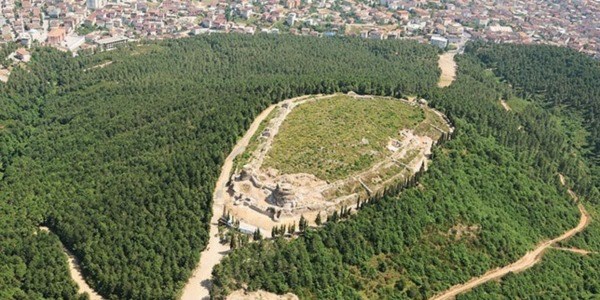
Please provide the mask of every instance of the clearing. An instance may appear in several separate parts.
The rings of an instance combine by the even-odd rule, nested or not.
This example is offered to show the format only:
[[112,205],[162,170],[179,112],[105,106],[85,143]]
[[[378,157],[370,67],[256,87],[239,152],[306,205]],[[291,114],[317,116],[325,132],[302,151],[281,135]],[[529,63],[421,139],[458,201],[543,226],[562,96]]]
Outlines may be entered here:
[[366,199],[388,187],[406,182],[416,173],[425,168],[432,146],[442,137],[448,138],[453,130],[445,117],[439,112],[427,107],[426,101],[422,99],[418,102],[384,97],[362,96],[351,94],[316,95],[300,97],[283,101],[267,113],[268,117],[257,126],[258,131],[253,132],[247,151],[236,160],[236,169],[231,177],[225,197],[225,208],[230,216],[241,223],[247,232],[260,228],[265,236],[269,237],[272,228],[281,224],[297,224],[302,215],[312,224],[319,213],[323,218],[344,206],[355,208],[357,201]]
[[263,163],[264,168],[274,168],[286,174],[303,173],[312,174],[323,180],[332,181],[347,177],[370,166],[387,155],[384,151],[391,138],[400,139],[398,128],[414,128],[425,119],[425,112],[418,107],[398,100],[386,99],[360,100],[344,95],[338,95],[333,97],[302,105],[291,111],[281,126]]
[[455,54],[456,56],[456,51],[449,51],[439,56],[438,65],[442,72],[438,83],[438,87],[446,87],[450,86],[453,81],[455,80],[456,76],[456,71],[457,65],[454,59]]

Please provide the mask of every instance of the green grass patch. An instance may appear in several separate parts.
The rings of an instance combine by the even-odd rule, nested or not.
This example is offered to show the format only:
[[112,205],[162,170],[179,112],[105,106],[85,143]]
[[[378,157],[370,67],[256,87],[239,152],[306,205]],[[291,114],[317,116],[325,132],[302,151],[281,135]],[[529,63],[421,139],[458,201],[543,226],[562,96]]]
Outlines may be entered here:
[[521,98],[515,97],[509,98],[511,99],[506,100],[507,105],[513,110],[519,113],[523,112],[527,106],[531,104],[530,102]]
[[283,123],[264,162],[264,167],[272,167],[289,174],[298,173],[311,173],[322,179],[330,181],[345,178],[354,173],[367,169],[387,155],[385,148],[390,138],[399,138],[399,129],[414,128],[425,119],[425,112],[420,108],[397,100],[382,98],[368,99],[357,99],[344,95],[334,97],[300,105],[291,112]]

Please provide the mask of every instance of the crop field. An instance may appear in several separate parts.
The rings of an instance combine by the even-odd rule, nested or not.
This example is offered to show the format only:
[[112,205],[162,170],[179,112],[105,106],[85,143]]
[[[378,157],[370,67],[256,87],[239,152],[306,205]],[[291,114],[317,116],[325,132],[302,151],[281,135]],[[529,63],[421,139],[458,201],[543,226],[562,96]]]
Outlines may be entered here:
[[426,119],[423,109],[405,102],[388,98],[358,99],[345,95],[340,95],[334,97],[300,105],[291,112],[283,123],[264,162],[263,167],[272,167],[286,174],[301,173],[315,174],[320,179],[330,181],[345,178],[368,168],[386,156],[386,147],[391,138],[400,138],[399,131],[404,128],[414,129]]

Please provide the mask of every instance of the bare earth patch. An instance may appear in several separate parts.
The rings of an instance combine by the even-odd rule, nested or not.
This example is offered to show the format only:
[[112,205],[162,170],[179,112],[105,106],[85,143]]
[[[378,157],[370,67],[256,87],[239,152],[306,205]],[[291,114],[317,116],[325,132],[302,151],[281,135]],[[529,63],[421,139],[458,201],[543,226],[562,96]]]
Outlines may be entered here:
[[500,100],[500,102],[503,107],[506,111],[511,111],[511,107],[509,106],[505,100]]
[[298,296],[294,295],[295,294],[290,293],[283,295],[279,295],[261,290],[253,292],[247,292],[243,290],[239,290],[230,294],[226,299],[229,300],[299,300]]
[[446,87],[450,86],[453,81],[455,80],[456,76],[456,70],[457,66],[455,60],[454,62],[454,57],[456,53],[455,51],[447,52],[439,56],[438,65],[442,72],[438,83],[438,87]]

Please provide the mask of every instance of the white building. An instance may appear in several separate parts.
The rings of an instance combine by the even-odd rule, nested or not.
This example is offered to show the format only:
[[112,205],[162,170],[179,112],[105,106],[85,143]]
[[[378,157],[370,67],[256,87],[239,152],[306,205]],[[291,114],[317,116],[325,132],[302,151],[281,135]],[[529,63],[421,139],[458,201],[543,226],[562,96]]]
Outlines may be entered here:
[[86,4],[88,9],[90,9],[94,10],[102,8],[105,4],[105,0],[86,0]]
[[439,36],[434,35],[434,36],[431,37],[430,42],[433,45],[438,47],[442,49],[446,48],[448,44],[448,40],[446,38]]

